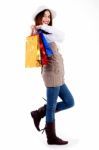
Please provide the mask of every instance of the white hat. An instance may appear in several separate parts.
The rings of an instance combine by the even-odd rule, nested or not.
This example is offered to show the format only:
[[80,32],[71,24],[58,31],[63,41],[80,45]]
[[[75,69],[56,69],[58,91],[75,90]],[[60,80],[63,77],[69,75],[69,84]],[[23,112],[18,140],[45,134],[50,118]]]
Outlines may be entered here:
[[33,19],[35,19],[36,16],[41,12],[46,9],[49,9],[51,11],[52,17],[53,18],[57,17],[56,16],[56,12],[48,7],[46,6],[40,6],[33,15]]

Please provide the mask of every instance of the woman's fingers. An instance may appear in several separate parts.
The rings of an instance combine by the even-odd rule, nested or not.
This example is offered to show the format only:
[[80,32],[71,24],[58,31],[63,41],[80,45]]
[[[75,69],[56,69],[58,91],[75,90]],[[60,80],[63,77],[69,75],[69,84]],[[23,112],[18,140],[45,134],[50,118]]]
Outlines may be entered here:
[[36,29],[36,26],[35,25],[31,25],[31,29],[34,30]]
[[40,29],[41,27],[41,25],[39,25],[35,27],[37,28],[35,29]]
[[34,34],[38,31],[37,30],[35,25],[31,25],[32,34]]

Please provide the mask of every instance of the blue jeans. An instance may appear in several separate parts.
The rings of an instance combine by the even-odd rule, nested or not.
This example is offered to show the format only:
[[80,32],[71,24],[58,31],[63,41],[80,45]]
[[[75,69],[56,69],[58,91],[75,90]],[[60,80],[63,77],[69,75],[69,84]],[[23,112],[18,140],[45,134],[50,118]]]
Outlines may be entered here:
[[[61,85],[63,86],[51,87],[47,87],[47,98],[46,113],[46,121],[47,123],[52,122],[55,120],[55,112],[58,112],[69,108],[73,106],[74,106],[74,101],[73,97],[70,92],[67,86],[66,85],[66,84]],[[63,100],[61,102],[57,102],[58,96]]]

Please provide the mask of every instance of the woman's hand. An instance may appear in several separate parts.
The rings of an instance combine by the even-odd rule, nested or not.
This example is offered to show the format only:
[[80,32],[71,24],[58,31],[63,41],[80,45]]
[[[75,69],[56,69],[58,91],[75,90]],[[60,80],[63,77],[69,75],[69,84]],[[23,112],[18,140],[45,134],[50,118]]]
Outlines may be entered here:
[[41,28],[41,25],[37,25],[36,28],[37,30]]
[[41,27],[41,25],[36,25],[38,26],[32,25],[31,26],[31,31],[32,29],[31,35],[32,35],[37,33],[37,29],[38,31]]
[[31,34],[32,35],[37,33],[36,25],[35,27],[35,25],[31,25],[31,31],[32,29]]

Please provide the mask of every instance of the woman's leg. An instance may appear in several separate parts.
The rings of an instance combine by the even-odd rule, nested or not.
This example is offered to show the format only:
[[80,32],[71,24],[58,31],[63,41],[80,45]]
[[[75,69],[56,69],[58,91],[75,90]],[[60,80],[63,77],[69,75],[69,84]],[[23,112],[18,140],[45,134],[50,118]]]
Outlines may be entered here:
[[52,122],[55,120],[55,114],[57,102],[58,94],[59,96],[60,86],[56,87],[47,87],[47,99],[46,112],[46,121],[47,123]]
[[[53,122],[54,119],[55,121],[55,112],[58,112],[65,109],[72,107],[74,104],[74,100],[69,90],[65,84],[64,85],[57,87],[55,87],[47,88],[47,105],[45,105],[37,110],[31,112],[32,117],[34,121],[36,127],[38,131],[40,131],[39,126],[41,119],[42,118],[46,115],[46,122]],[[62,102],[58,102],[57,104],[57,100],[58,96],[64,101]],[[47,107],[47,112],[46,110]]]
[[64,85],[60,86],[59,96],[62,100],[62,102],[59,102],[57,103],[56,112],[66,109],[70,108],[70,107],[74,106],[74,99],[67,86],[65,85],[67,84],[62,84]]
[[59,138],[59,136],[58,138],[56,134],[55,123],[55,114],[57,102],[58,94],[59,96],[60,86],[58,87],[51,87],[47,88],[47,98],[46,113],[46,123],[45,130],[47,139],[47,143],[53,145],[51,144],[61,145],[68,144],[68,141],[65,141]]

